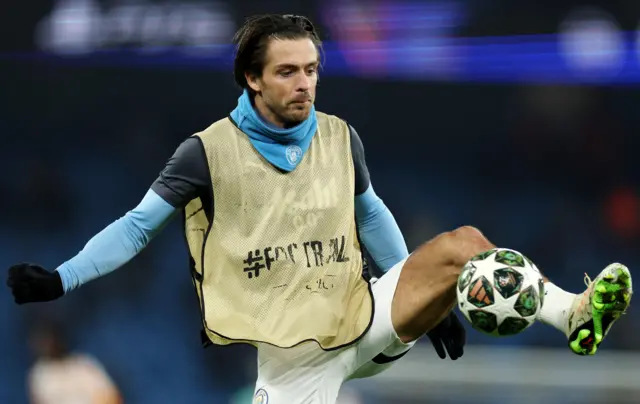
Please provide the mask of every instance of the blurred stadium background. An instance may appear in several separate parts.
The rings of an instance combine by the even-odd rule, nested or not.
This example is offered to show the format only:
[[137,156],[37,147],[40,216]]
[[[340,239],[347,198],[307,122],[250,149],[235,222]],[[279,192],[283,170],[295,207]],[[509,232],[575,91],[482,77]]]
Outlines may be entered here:
[[[640,1],[464,0],[234,0],[3,0],[0,4],[0,158],[1,172],[0,264],[4,268],[17,261],[31,260],[53,268],[76,253],[91,236],[136,205],[181,140],[232,111],[239,93],[232,80],[230,36],[248,15],[265,12],[308,14],[319,25],[326,41],[326,58],[317,101],[318,109],[346,118],[362,136],[374,186],[395,215],[411,249],[440,232],[465,224],[477,226],[496,244],[526,252],[561,288],[582,292],[584,272],[594,276],[608,263],[619,260],[635,271],[640,263],[640,164],[634,162],[640,146]],[[243,347],[201,349],[197,302],[189,279],[185,247],[177,220],[128,266],[50,305],[16,308],[5,288],[0,290],[0,404],[28,403],[27,375],[36,358],[28,339],[34,325],[50,320],[62,325],[72,349],[92,356],[104,366],[128,404],[250,403],[255,366],[254,350]],[[459,362],[440,361],[427,340],[389,371],[375,378],[347,384],[341,403],[640,403],[640,332],[639,311],[632,308],[593,358],[573,357],[562,334],[538,324],[515,338],[493,340],[468,328],[469,348]]]

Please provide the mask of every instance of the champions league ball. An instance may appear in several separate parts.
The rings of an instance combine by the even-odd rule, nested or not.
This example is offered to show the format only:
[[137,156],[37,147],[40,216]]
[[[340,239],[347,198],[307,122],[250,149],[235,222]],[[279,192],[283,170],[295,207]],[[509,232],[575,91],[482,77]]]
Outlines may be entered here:
[[464,267],[459,277],[456,287],[458,306],[463,315],[471,324],[474,329],[493,336],[508,336],[520,333],[534,323],[544,302],[544,285],[543,278],[537,267],[527,258],[519,252],[510,249],[496,248],[480,254],[472,258]]

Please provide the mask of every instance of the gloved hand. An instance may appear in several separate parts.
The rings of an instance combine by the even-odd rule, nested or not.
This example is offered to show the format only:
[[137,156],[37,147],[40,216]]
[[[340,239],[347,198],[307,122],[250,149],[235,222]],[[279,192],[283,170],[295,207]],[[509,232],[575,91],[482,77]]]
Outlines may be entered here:
[[13,266],[9,268],[7,280],[7,285],[11,288],[14,299],[17,304],[22,304],[32,302],[44,302],[54,300],[64,295],[64,290],[61,278],[57,271],[51,272],[35,264],[22,263]]
[[455,312],[451,311],[449,315],[440,323],[437,326],[427,333],[438,355],[441,359],[445,359],[448,353],[449,357],[453,360],[460,358],[464,352],[464,346],[466,342],[466,331],[463,325],[459,320]]

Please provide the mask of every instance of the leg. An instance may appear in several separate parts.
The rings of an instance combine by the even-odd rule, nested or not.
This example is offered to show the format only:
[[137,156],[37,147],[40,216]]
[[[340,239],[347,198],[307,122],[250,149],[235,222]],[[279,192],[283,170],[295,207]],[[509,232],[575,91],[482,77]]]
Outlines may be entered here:
[[383,352],[361,366],[348,376],[347,380],[366,378],[372,377],[387,370],[408,352],[411,346],[404,346],[397,344],[389,347]]
[[401,341],[405,343],[417,340],[444,319],[456,304],[456,294],[455,289],[458,277],[463,267],[473,256],[496,247],[482,235],[479,230],[472,227],[465,226],[438,236],[415,250],[403,266],[392,303],[391,311],[393,327]]
[[538,320],[563,332],[568,337],[570,350],[579,355],[593,355],[613,325],[628,308],[632,294],[632,283],[630,271],[623,265],[615,263],[608,266],[592,281],[586,276],[587,289],[581,294],[577,295],[564,291],[545,278],[545,301]]
[[328,352],[323,350],[314,342],[308,342],[289,349],[280,348],[263,344],[258,346],[258,376],[254,392],[254,403],[319,404],[334,404],[342,384],[346,377],[345,362],[349,361],[349,357],[355,356],[353,347]]
[[345,356],[345,361],[348,365],[346,373],[346,380],[371,377],[389,368],[409,351],[416,341],[405,343],[400,340],[392,324],[391,306],[401,273],[406,262],[406,258],[394,266],[380,278],[371,280],[371,287],[374,299],[374,318],[369,330],[348,354],[352,356]]
[[414,251],[411,256],[397,264],[379,279],[372,283],[375,307],[373,322],[370,329],[357,345],[356,356],[353,361],[353,366],[349,370],[347,379],[365,378],[373,376],[389,368],[409,350],[417,340],[442,321],[455,305],[456,299],[455,287],[462,268],[471,257],[495,247],[486,240],[478,230],[470,227],[463,227],[451,232],[442,234]]

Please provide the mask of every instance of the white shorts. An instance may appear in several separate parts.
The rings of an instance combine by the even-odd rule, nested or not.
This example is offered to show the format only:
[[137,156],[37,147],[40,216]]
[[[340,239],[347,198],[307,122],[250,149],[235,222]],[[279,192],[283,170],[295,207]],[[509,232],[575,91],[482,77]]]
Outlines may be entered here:
[[373,321],[369,330],[357,343],[335,351],[323,351],[315,342],[305,343],[294,348],[284,349],[266,345],[258,346],[258,377],[254,394],[254,404],[335,404],[342,383],[353,377],[367,377],[362,369],[379,366],[371,362],[382,353],[387,357],[398,356],[409,350],[415,342],[405,344],[399,338],[392,325],[391,316],[391,306],[402,268],[406,260],[402,260],[380,278],[371,282],[375,309]]

